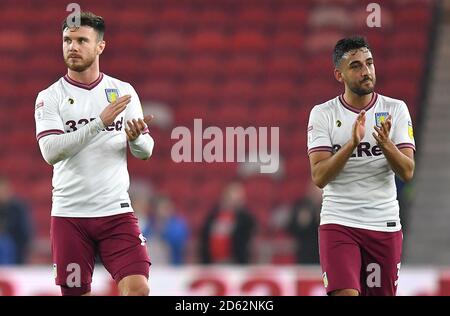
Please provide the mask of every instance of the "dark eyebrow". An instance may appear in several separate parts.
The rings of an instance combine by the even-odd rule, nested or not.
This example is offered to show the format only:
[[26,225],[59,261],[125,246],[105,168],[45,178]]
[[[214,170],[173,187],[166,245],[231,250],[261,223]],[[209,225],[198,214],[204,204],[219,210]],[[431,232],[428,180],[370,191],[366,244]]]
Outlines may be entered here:
[[[357,60],[353,61],[349,64],[350,67],[355,64],[361,64],[361,62]],[[373,57],[370,57],[366,59],[366,62],[371,61],[373,61]]]
[[353,61],[348,65],[351,66],[355,64],[361,64],[361,62],[357,60]]
[[82,40],[89,41],[89,39],[85,37],[80,37],[72,38],[69,36],[64,36],[63,38],[64,40],[68,39],[73,40]]

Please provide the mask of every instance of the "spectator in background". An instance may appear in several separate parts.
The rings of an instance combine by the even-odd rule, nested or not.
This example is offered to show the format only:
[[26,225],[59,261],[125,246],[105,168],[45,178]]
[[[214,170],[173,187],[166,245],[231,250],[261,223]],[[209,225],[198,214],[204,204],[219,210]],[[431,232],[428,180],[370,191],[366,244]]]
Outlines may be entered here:
[[8,180],[4,177],[0,176],[0,264],[24,264],[26,261],[30,243],[32,238],[32,227],[29,210],[23,201],[13,195]]
[[319,264],[318,234],[317,230],[320,222],[319,217],[321,206],[321,202],[322,190],[310,183],[307,194],[294,203],[289,221],[287,227],[288,232],[292,234],[296,242],[296,261],[301,264]]
[[136,215],[139,220],[141,230],[144,237],[147,238],[149,247],[152,247],[153,254],[151,258],[153,264],[169,264],[177,265],[185,263],[185,252],[189,234],[189,229],[185,219],[178,215],[176,210],[172,202],[168,197],[156,195],[150,185],[143,181],[134,181],[130,188],[130,195]]
[[185,252],[189,234],[188,226],[185,220],[182,216],[178,215],[173,203],[167,196],[158,196],[155,201],[153,211],[150,215],[146,225],[143,229],[144,236],[149,239],[151,245],[152,244],[157,241],[165,247],[168,259],[168,263],[175,265],[179,265],[185,263]]
[[249,246],[255,230],[255,221],[253,217],[249,212],[245,205],[245,190],[242,184],[237,182],[233,182],[226,187],[224,191],[223,196],[219,204],[213,208],[206,220],[201,230],[200,241],[200,255],[202,263],[227,263],[244,264],[250,262],[250,251]]

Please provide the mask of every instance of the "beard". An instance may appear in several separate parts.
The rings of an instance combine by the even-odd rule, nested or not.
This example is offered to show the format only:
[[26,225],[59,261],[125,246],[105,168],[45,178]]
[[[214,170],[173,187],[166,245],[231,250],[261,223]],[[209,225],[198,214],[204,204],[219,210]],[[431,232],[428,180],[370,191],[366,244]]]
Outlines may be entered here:
[[78,72],[82,72],[89,68],[94,62],[95,61],[95,57],[87,59],[78,59],[80,58],[74,59],[64,57],[64,61],[66,65],[70,70]]
[[374,90],[376,80],[375,77],[371,80],[372,84],[372,85],[366,88],[367,87],[363,87],[363,84],[365,84],[365,82],[362,82],[357,84],[353,84],[349,85],[349,88],[351,91],[359,96],[362,96],[367,95],[373,92]]

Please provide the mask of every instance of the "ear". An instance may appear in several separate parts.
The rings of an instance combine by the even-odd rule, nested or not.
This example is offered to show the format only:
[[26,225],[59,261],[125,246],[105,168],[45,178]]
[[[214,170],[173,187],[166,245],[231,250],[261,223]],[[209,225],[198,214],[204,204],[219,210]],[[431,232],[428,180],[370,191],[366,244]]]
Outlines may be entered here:
[[97,55],[101,55],[104,49],[105,49],[106,44],[107,43],[103,40],[99,42],[97,46]]
[[335,78],[338,82],[342,83],[344,82],[343,77],[343,75],[341,71],[337,68],[334,69],[334,74]]

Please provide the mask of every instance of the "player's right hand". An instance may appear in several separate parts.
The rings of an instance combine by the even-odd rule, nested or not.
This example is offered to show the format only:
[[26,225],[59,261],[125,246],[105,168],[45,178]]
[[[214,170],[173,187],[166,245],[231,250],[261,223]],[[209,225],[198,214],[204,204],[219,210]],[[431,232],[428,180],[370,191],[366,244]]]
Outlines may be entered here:
[[115,101],[106,106],[100,115],[100,117],[105,126],[109,126],[112,122],[113,123],[116,118],[126,107],[129,103],[131,99],[131,95],[125,95],[121,97],[120,97]]
[[358,115],[353,125],[352,134],[352,139],[355,146],[357,146],[365,136],[365,126],[366,118],[365,113],[366,115],[365,109],[358,114]]

